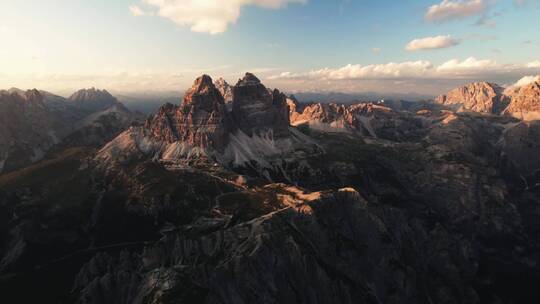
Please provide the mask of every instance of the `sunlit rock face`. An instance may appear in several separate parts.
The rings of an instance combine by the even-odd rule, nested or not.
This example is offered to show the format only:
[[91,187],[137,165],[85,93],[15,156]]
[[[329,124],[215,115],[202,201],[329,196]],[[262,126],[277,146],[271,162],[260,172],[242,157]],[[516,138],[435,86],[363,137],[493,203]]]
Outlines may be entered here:
[[522,87],[518,90],[514,92],[510,95],[511,99],[511,102],[504,112],[505,115],[509,115],[519,119],[530,121],[535,120],[540,120],[540,82],[537,81]]
[[145,126],[156,139],[171,143],[180,141],[194,147],[209,148],[222,150],[227,141],[227,136],[231,125],[227,113],[222,95],[216,88],[209,76],[205,75],[198,78],[190,90],[186,93],[183,101],[180,106],[175,106],[171,104],[167,104],[161,107],[157,115],[147,121]]
[[435,102],[457,110],[478,112],[480,113],[499,114],[508,104],[509,100],[504,94],[504,88],[492,83],[484,82],[476,82],[453,90],[446,94],[437,97]]
[[214,84],[219,91],[223,97],[225,103],[229,112],[232,108],[233,94],[233,87],[222,78],[217,79]]
[[404,140],[418,133],[427,122],[424,118],[412,114],[404,113],[399,113],[387,107],[370,103],[362,103],[349,105],[330,103],[331,104],[320,103],[301,105],[290,98],[288,101],[291,124],[294,126],[307,125],[309,128],[325,132],[348,133],[368,138],[383,138],[397,140]]

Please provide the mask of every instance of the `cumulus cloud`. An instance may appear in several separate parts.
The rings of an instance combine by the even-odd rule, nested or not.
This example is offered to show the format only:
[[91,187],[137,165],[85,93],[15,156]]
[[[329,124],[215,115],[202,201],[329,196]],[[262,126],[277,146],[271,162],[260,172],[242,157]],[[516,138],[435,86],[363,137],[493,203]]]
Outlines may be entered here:
[[282,78],[291,79],[295,79],[304,78],[318,80],[335,80],[358,79],[391,79],[420,77],[432,68],[432,64],[427,61],[408,61],[408,62],[367,65],[354,64],[356,65],[349,64],[343,67],[335,69],[329,68],[325,68],[317,70],[313,70],[306,73],[296,73],[286,72],[270,77],[270,79],[278,79]]
[[441,3],[433,5],[429,7],[425,15],[425,19],[430,22],[442,22],[451,20],[455,19],[459,19],[471,16],[483,14],[488,8],[488,4],[483,0],[443,0]]
[[307,71],[286,71],[264,78],[268,83],[285,90],[328,90],[358,92],[362,91],[387,92],[391,91],[404,93],[411,92],[436,95],[457,86],[476,81],[488,81],[502,84],[514,82],[525,75],[531,75],[531,68],[528,68],[526,63],[520,63],[500,64],[490,59],[478,59],[474,57],[463,59],[453,59],[437,64],[424,60],[386,63],[365,65],[351,64],[339,67],[329,67]]
[[494,61],[487,59],[479,60],[474,57],[470,57],[461,61],[457,59],[453,59],[446,62],[440,65],[437,69],[437,71],[443,73],[458,74],[462,74],[484,72],[488,70],[493,70],[502,67]]
[[408,43],[405,49],[408,51],[416,51],[421,50],[438,49],[447,48],[458,45],[461,42],[457,39],[454,39],[449,36],[445,36],[439,35],[441,36],[430,37],[415,39]]
[[[157,11],[154,14],[168,19],[181,26],[189,26],[192,31],[205,33],[216,34],[222,33],[226,31],[230,24],[236,23],[240,16],[242,7],[252,5],[270,9],[280,9],[292,3],[306,3],[307,0],[203,0],[142,0],[146,5]],[[135,9],[136,13],[130,8],[133,14],[137,15],[145,14],[145,11]]]
[[540,75],[532,76],[525,76],[520,79],[509,88],[513,88],[513,89],[522,87],[534,82],[539,81],[540,81]]
[[460,79],[464,77],[479,78],[486,78],[502,74],[512,73],[517,74],[527,70],[526,65],[502,65],[490,59],[478,59],[471,57],[463,60],[455,59],[449,60],[437,66],[428,61],[409,61],[405,62],[368,65],[350,64],[337,68],[325,68],[302,73],[284,72],[280,74],[271,76],[269,79],[295,79],[332,81],[339,80],[372,80],[395,79]]
[[534,61],[527,64],[527,67],[530,68],[540,68],[540,60],[536,60],[538,61]]

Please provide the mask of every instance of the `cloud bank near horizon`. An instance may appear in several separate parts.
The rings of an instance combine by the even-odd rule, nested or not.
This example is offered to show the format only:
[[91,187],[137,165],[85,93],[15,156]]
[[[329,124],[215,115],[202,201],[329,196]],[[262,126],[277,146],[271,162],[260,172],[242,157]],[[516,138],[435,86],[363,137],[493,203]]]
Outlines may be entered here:
[[345,92],[412,93],[430,95],[437,95],[455,86],[476,81],[493,81],[505,86],[520,86],[536,80],[538,76],[526,76],[530,75],[540,75],[539,61],[524,63],[502,64],[492,60],[470,57],[462,60],[452,59],[437,65],[425,60],[363,65],[359,64],[349,64],[341,67],[316,69],[293,72],[273,67],[245,68],[241,69],[230,65],[201,69],[180,69],[177,73],[151,72],[144,73],[118,72],[103,74],[81,75],[12,75],[0,74],[0,87],[7,88],[14,86],[24,88],[35,88],[67,93],[83,87],[98,87],[120,92],[139,92],[182,91],[191,86],[194,79],[202,74],[208,74],[214,78],[223,77],[232,84],[247,71],[255,73],[267,86],[289,92],[322,92],[326,91]]
[[352,64],[337,68],[325,68],[303,72],[296,73],[288,71],[270,77],[269,79],[293,79],[316,80],[320,81],[333,80],[355,79],[359,80],[364,79],[378,80],[383,79],[412,79],[416,78],[431,79],[480,79],[503,75],[522,75],[531,70],[540,69],[537,61],[523,64],[500,64],[495,61],[488,59],[478,59],[474,57],[470,57],[463,60],[453,59],[447,61],[439,65],[435,65],[429,61],[422,60],[418,61],[409,61],[398,63],[393,62],[382,64],[372,64],[368,65]]

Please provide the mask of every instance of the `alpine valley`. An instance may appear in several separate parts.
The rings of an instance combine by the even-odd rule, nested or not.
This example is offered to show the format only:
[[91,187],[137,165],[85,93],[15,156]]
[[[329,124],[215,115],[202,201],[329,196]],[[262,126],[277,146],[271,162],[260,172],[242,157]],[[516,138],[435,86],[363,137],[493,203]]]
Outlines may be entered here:
[[300,103],[295,97],[267,87],[254,75],[248,72],[234,85],[206,75],[197,78],[180,102],[164,104],[150,117],[131,111],[105,90],[86,89],[65,98],[43,91],[11,89],[0,93],[0,294],[14,303],[79,303],[83,304],[155,303],[539,303],[540,254],[540,81],[507,89],[491,83],[472,83],[425,102]]

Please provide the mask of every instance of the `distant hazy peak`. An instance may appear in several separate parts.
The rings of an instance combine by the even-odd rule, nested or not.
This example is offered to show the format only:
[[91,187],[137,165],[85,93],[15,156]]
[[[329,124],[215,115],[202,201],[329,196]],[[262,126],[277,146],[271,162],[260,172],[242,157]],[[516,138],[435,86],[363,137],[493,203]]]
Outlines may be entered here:
[[93,88],[79,90],[71,95],[68,99],[74,101],[84,101],[100,99],[116,99],[106,90],[102,90],[91,87]]

